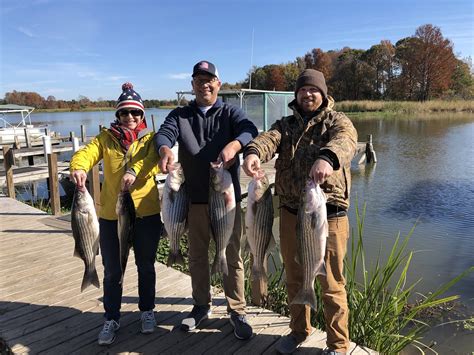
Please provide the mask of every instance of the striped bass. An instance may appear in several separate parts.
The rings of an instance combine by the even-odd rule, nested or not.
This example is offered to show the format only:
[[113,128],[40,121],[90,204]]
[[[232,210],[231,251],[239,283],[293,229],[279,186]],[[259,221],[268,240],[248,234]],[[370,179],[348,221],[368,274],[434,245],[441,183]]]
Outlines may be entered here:
[[215,164],[211,162],[209,186],[209,215],[212,235],[216,246],[216,252],[214,261],[212,267],[212,274],[219,272],[228,275],[228,270],[226,256],[225,252],[233,230],[236,210],[236,203],[234,189],[231,174],[224,168],[222,163]]
[[85,269],[81,286],[81,293],[91,284],[99,288],[100,286],[95,264],[95,258],[98,253],[99,247],[99,224],[96,213],[93,199],[85,187],[83,190],[76,187],[73,199],[71,214],[71,226],[73,235],[75,242],[74,255],[82,259],[85,265]]
[[253,178],[249,184],[248,189],[247,207],[245,216],[246,232],[247,241],[253,258],[252,275],[253,279],[258,280],[262,280],[266,279],[266,269],[264,265],[270,245],[273,244],[273,238],[272,229],[274,217],[274,212],[270,184],[268,178],[263,170],[259,170],[256,177]]
[[329,231],[328,230],[326,203],[326,198],[319,185],[315,184],[313,180],[308,180],[305,187],[300,205],[298,209],[296,231],[298,256],[297,254],[297,260],[303,269],[303,281],[302,288],[295,297],[292,302],[294,304],[307,304],[316,310],[316,298],[314,288],[315,279],[317,275],[326,275],[324,259],[326,251],[326,243]]
[[118,196],[116,207],[116,212],[118,219],[117,232],[118,232],[120,256],[120,261],[122,272],[121,284],[123,282],[124,275],[128,259],[130,249],[133,242],[133,237],[136,215],[134,203],[131,195],[129,191],[121,191]]
[[170,240],[170,251],[167,262],[167,266],[171,266],[177,264],[184,266],[184,259],[180,249],[180,239],[187,230],[187,220],[189,208],[189,198],[186,190],[184,173],[180,163],[174,163],[173,167],[170,169],[163,188],[162,195],[162,204],[161,208],[163,221],[166,232]]

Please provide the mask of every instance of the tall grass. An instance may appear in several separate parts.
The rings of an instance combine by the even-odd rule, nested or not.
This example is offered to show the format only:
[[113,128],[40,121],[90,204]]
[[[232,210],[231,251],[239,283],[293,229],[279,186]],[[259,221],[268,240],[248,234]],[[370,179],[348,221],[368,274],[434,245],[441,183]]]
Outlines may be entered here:
[[[421,280],[408,284],[407,277],[414,252],[408,249],[408,244],[415,227],[403,239],[398,234],[386,260],[382,260],[380,253],[374,264],[368,267],[364,247],[364,231],[365,205],[361,213],[356,205],[356,226],[352,231],[350,250],[345,262],[346,287],[350,312],[349,328],[351,340],[359,345],[368,347],[384,354],[396,354],[409,345],[413,346],[423,353],[428,348],[422,342],[422,336],[430,327],[423,319],[426,311],[443,304],[447,304],[459,298],[457,295],[442,297],[450,288],[470,272],[474,271],[472,267],[434,291],[424,295],[417,293],[414,288]],[[270,253],[269,257],[270,269],[277,270],[268,276],[268,295],[265,307],[283,315],[289,315],[288,300],[284,280],[284,268]],[[312,311],[312,325],[325,331],[325,324],[320,284],[316,281],[315,288],[317,299],[317,312]],[[243,256],[245,277],[245,294],[247,301],[251,301],[251,265],[249,253],[245,252]],[[157,259],[165,264],[169,246],[166,239],[161,240]],[[213,285],[222,290],[222,276],[213,276],[211,280]],[[187,253],[186,241],[184,237],[180,246],[186,259]],[[210,263],[213,259],[213,252],[211,247]],[[187,262],[186,268],[178,268],[188,273]],[[430,349],[435,355],[436,351]]]
[[347,289],[350,312],[350,328],[351,340],[359,344],[364,345],[383,353],[391,354],[398,353],[408,345],[412,344],[420,350],[424,346],[421,342],[422,335],[429,329],[429,325],[422,320],[422,313],[428,309],[457,300],[459,296],[440,297],[448,290],[470,272],[474,271],[474,266],[467,270],[458,276],[427,295],[418,294],[414,290],[420,280],[408,285],[407,276],[410,264],[413,257],[413,252],[406,249],[415,226],[403,240],[398,235],[385,262],[381,261],[380,252],[372,269],[367,268],[363,244],[363,235],[365,211],[365,205],[362,214],[356,206],[356,216],[357,224],[356,235],[352,235],[351,248],[351,257],[347,258],[345,266]]
[[[374,265],[369,268],[366,264],[366,258],[363,241],[365,210],[365,205],[361,214],[356,206],[356,214],[357,226],[353,230],[350,247],[351,251],[346,258],[345,267],[346,287],[350,312],[349,324],[351,341],[370,348],[384,354],[396,354],[409,345],[419,349],[421,354],[425,351],[421,349],[427,348],[422,342],[422,336],[430,327],[423,319],[426,311],[442,304],[446,304],[459,298],[459,296],[452,296],[442,297],[450,288],[470,272],[474,271],[474,266],[427,295],[422,295],[415,292],[415,287],[420,280],[408,285],[407,277],[414,252],[407,249],[408,243],[415,227],[402,239],[398,235],[386,260],[382,262],[380,253]],[[288,315],[288,303],[282,277],[283,268],[281,266],[269,279],[269,301],[267,305],[271,309],[284,315]],[[317,312],[312,311],[312,325],[317,328],[325,330],[325,323],[320,285],[316,281],[315,288],[317,299]],[[250,268],[246,268],[246,281],[250,276]],[[247,285],[246,292],[250,292]]]
[[376,101],[362,100],[360,101],[346,101],[336,102],[335,107],[336,110],[344,112],[381,112],[403,114],[412,114],[446,112],[457,112],[474,113],[474,100],[434,100],[421,102],[415,101]]

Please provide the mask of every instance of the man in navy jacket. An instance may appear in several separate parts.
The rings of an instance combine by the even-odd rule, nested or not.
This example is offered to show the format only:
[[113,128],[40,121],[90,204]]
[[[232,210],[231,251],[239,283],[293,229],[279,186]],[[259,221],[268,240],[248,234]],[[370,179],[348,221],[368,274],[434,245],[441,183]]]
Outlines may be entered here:
[[240,205],[241,195],[239,180],[239,161],[238,154],[257,134],[257,128],[246,116],[244,112],[236,107],[223,102],[217,97],[221,84],[216,66],[208,61],[200,61],[193,68],[192,85],[196,99],[188,105],[174,109],[166,118],[154,138],[155,147],[161,158],[159,165],[162,172],[167,173],[175,158],[171,150],[175,143],[179,143],[178,152],[179,160],[183,168],[187,189],[191,202],[188,218],[189,265],[192,283],[194,306],[187,318],[182,321],[181,329],[191,331],[210,315],[211,300],[209,262],[208,252],[210,239],[210,227],[208,207],[210,163],[221,160],[232,176],[237,205],[234,228],[226,251],[228,270],[228,274],[224,276],[224,290],[228,304],[227,309],[230,314],[230,321],[234,328],[234,335],[240,339],[249,339],[252,335],[252,328],[247,322],[245,314],[244,279],[243,263],[240,253],[240,242],[242,231],[242,222]]

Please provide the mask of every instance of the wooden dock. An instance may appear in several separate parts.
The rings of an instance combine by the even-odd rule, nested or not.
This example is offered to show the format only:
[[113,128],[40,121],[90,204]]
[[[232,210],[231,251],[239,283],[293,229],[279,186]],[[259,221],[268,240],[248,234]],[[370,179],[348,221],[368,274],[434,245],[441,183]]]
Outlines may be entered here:
[[[288,333],[289,319],[271,311],[253,306],[248,306],[248,318],[256,335],[248,341],[241,341],[236,339],[226,313],[225,299],[222,293],[215,294],[212,309],[213,315],[193,332],[187,333],[176,328],[192,307],[190,277],[173,269],[157,263],[156,315],[158,326],[153,334],[143,335],[139,333],[139,321],[137,275],[132,252],[129,259],[123,293],[121,326],[114,344],[105,347],[97,345],[97,336],[103,323],[102,289],[90,287],[81,294],[80,289],[84,266],[81,260],[72,256],[74,246],[69,223],[7,197],[0,197],[0,335],[16,354],[192,354],[275,354],[274,346],[280,337]],[[325,346],[325,333],[315,330],[309,340],[298,350],[297,354],[318,354]],[[352,344],[351,354],[373,354],[374,352]],[[103,271],[100,255],[97,261],[99,277],[102,281]]]

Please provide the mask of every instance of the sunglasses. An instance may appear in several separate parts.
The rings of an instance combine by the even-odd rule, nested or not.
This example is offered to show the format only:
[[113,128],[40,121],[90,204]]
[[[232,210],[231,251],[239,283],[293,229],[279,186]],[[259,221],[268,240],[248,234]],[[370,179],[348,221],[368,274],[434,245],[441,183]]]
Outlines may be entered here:
[[122,109],[119,111],[119,115],[122,116],[128,116],[130,113],[133,116],[142,116],[143,112],[141,110],[135,109],[130,110]]

